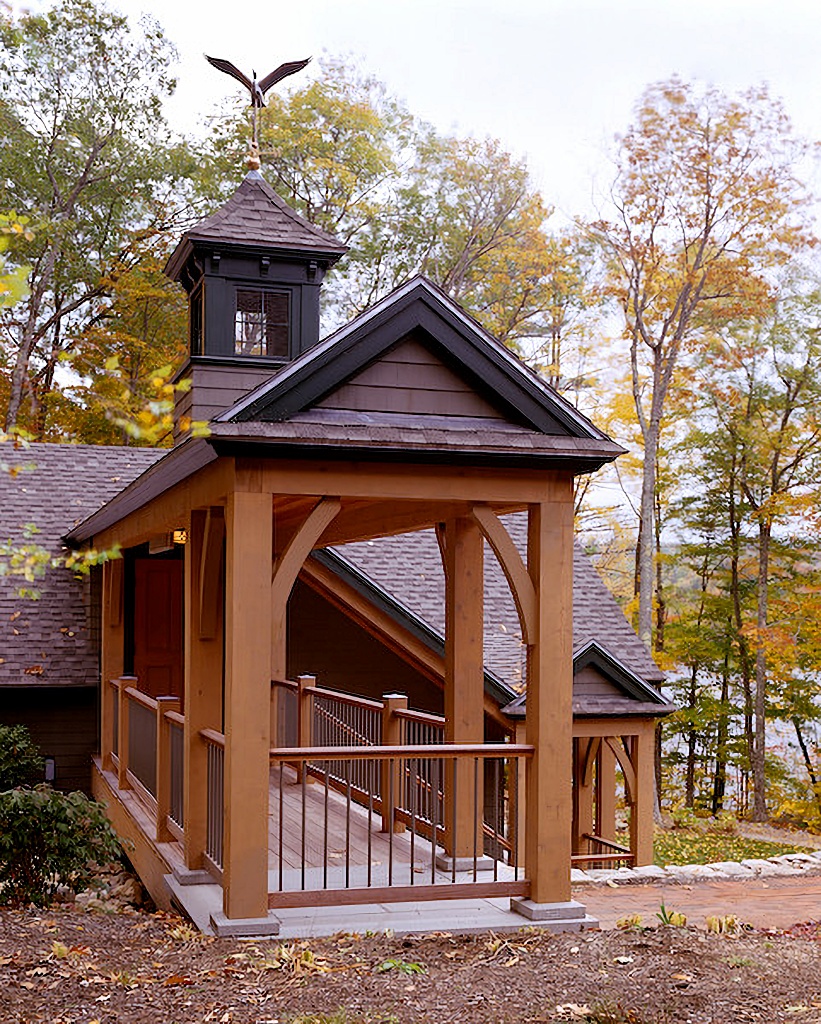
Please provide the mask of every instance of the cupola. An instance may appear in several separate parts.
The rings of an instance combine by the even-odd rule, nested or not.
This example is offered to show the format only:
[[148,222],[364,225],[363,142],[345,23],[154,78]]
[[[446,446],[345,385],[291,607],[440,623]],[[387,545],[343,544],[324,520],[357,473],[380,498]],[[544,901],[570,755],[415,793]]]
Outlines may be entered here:
[[192,388],[178,398],[175,421],[184,415],[195,421],[207,421],[274,374],[277,369],[316,344],[319,338],[319,291],[327,269],[347,251],[347,247],[300,216],[284,202],[255,168],[251,170],[231,198],[219,209],[186,232],[166,265],[165,273],[184,287],[189,297],[189,357],[177,378],[191,378]]

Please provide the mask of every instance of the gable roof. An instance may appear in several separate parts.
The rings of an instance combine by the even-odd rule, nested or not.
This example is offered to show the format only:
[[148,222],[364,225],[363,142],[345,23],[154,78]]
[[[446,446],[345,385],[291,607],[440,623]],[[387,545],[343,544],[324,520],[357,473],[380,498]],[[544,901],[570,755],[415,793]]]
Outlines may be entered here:
[[[239,445],[332,453],[337,456],[402,458],[402,452],[421,460],[507,461],[542,467],[561,466],[577,473],[595,470],[624,451],[447,296],[424,278],[418,276],[293,361],[212,420],[210,442],[220,452],[233,453]],[[396,397],[415,388],[415,378],[400,379],[394,366],[394,386],[380,391],[391,399],[383,406],[350,407],[343,393],[379,363],[387,362],[404,345],[429,353],[432,370],[463,386],[462,398],[475,397],[450,411],[444,397],[427,409],[403,411]]]
[[166,273],[173,278],[185,264],[195,242],[221,243],[229,245],[260,246],[270,250],[316,255],[335,260],[348,251],[348,247],[302,217],[285,202],[257,171],[250,171],[226,203],[186,232],[167,263]]
[[[161,453],[151,449],[101,446],[34,443],[21,449],[8,442],[0,443],[0,462],[14,469],[13,474],[0,470],[0,539],[20,543],[26,523],[34,523],[38,531],[33,540],[56,556],[66,550],[61,538],[80,521],[101,506],[157,460]],[[89,576],[78,576],[64,569],[54,569],[34,585],[41,592],[38,600],[18,597],[19,577],[0,577],[0,686],[96,686],[100,677],[97,626],[91,608]]]
[[[676,706],[668,701],[657,689],[650,685],[625,666],[604,647],[595,641],[589,641],[574,652],[573,663],[574,676],[578,676],[587,668],[592,666],[602,681],[611,684],[605,692],[593,693],[579,692],[582,688],[574,685],[573,712],[575,717],[599,717],[633,715],[660,717],[676,711]],[[504,708],[503,712],[514,718],[525,718],[528,693],[524,692]]]
[[507,410],[510,421],[542,433],[561,434],[613,444],[610,439],[507,348],[493,337],[439,288],[420,275],[404,284],[288,365],[215,419],[219,422],[276,421],[288,419],[312,406],[414,332],[449,366],[472,383],[494,406]]

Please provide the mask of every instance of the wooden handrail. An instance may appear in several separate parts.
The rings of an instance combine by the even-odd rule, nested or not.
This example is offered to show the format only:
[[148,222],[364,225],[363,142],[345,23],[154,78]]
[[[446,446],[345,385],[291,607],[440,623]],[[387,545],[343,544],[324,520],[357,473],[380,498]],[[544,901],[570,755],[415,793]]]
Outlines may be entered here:
[[615,842],[593,834],[585,833],[582,836],[583,839],[596,842],[608,849],[625,854],[631,854],[632,852],[630,848]]
[[209,728],[200,730],[199,734],[202,739],[213,745],[224,749],[225,745],[225,737],[223,734]]
[[294,691],[294,692],[298,690],[298,684],[296,681],[284,679],[271,679],[271,685],[280,687]]
[[[499,743],[495,744],[460,744],[348,747],[303,747],[275,749],[270,749],[270,759],[275,762],[314,761],[338,761],[371,759],[376,760],[397,759],[432,758],[455,759],[468,757],[497,758],[530,757],[535,749],[532,745]],[[204,736],[212,730],[202,730],[200,735]],[[213,736],[222,736],[216,732]]]
[[417,722],[425,724],[440,726],[444,728],[446,721],[445,717],[430,713],[408,709],[399,709],[394,712],[396,717],[404,720]]
[[339,691],[330,690],[315,686],[309,686],[304,688],[304,692],[310,693],[315,697],[323,698],[347,705],[368,709],[380,713],[384,705],[380,702],[358,697]]
[[157,707],[157,701],[148,695],[132,687],[126,687],[124,691],[127,697],[135,702],[152,711],[156,711]]
[[605,854],[601,853],[599,854],[573,854],[571,857],[571,864],[594,862],[615,862],[624,860],[629,861],[635,859],[632,853],[615,853]]
[[185,719],[183,715],[174,711],[166,711],[164,714],[164,718],[168,721],[181,727],[184,727]]

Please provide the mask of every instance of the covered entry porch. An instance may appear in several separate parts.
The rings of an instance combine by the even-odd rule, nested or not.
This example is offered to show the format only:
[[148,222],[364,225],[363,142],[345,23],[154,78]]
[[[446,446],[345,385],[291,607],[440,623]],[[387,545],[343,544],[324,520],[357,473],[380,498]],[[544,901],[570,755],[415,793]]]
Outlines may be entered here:
[[[224,456],[201,468],[197,475],[95,533],[95,543],[133,548],[164,534],[183,536],[183,693],[178,697],[145,694],[138,678],[123,678],[128,631],[122,562],[110,561],[104,568],[102,750],[94,787],[117,815],[142,826],[134,861],[144,879],[162,874],[162,857],[180,884],[220,884],[223,904],[213,919],[218,930],[262,931],[278,926],[277,912],[294,907],[492,897],[514,900],[520,913],[580,924],[585,915],[570,899],[572,659],[569,616],[572,554],[572,479],[569,473],[445,471],[439,466],[358,466],[356,471]],[[379,713],[380,739],[366,748],[337,735],[326,744],[300,722],[294,746],[281,742],[282,695],[301,683],[274,685],[286,668],[285,610],[293,582],[313,548],[435,525],[445,566],[447,623],[444,715],[436,722],[386,701]],[[523,743],[486,743],[484,726],[482,563],[485,539],[492,545],[512,587],[527,639],[530,697]],[[529,518],[528,556],[523,560],[510,542],[498,515],[525,508]],[[351,830],[340,846],[338,800]],[[361,726],[370,710],[359,702],[354,721]],[[141,850],[156,866],[140,868]],[[146,808],[155,826],[143,829]],[[317,495],[318,483],[334,493]]]

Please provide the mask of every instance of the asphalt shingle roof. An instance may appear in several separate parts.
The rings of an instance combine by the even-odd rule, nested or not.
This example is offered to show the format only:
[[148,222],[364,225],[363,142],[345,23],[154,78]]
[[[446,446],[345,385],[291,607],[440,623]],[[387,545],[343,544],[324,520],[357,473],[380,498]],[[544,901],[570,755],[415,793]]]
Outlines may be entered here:
[[[55,555],[63,551],[62,536],[155,462],[162,453],[156,450],[105,446],[38,444],[16,449],[8,442],[0,444],[0,464],[19,470],[12,474],[0,468],[0,541],[20,542],[25,524],[32,523],[39,529],[34,541]],[[91,616],[89,580],[63,568],[50,570],[36,585],[41,595],[38,600],[18,597],[19,578],[0,577],[0,685],[86,686],[98,684],[99,652]]]
[[[158,450],[99,446],[36,444],[17,450],[6,444],[0,446],[0,461],[19,467],[33,465],[13,476],[0,471],[0,539],[20,539],[24,524],[34,521],[39,529],[38,542],[53,552],[61,551],[63,535],[156,463],[164,453]],[[89,613],[89,579],[76,579],[69,571],[52,569],[38,585],[42,597],[36,602],[16,596],[16,581],[0,578],[0,685],[93,685],[98,675],[98,653]],[[338,546],[335,550],[379,586],[436,630],[444,635],[444,580],[436,537],[430,530]],[[586,556],[577,545],[574,555],[574,652],[593,639],[639,677],[654,684],[664,678]],[[526,658],[516,609],[504,575],[491,550],[486,546],[485,590],[486,608],[485,660],[487,668],[514,688],[522,686]],[[505,524],[522,553],[526,547],[526,515],[518,514],[504,517]]]
[[185,233],[183,239],[265,245],[283,249],[312,250],[328,254],[344,254],[348,247],[306,220],[290,207],[260,175],[249,174],[225,204]]
[[[335,550],[379,586],[387,591],[443,636],[445,627],[444,578],[438,545],[433,531],[427,530],[338,546]],[[574,550],[573,642],[574,652],[593,639],[636,675],[648,682],[659,683],[664,676],[634,631],[592,564],[577,544]],[[516,689],[522,687],[525,675],[525,654],[517,611],[505,577],[491,549],[485,544],[485,666]],[[502,518],[523,557],[526,550],[527,518],[525,514],[514,514]]]

